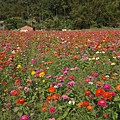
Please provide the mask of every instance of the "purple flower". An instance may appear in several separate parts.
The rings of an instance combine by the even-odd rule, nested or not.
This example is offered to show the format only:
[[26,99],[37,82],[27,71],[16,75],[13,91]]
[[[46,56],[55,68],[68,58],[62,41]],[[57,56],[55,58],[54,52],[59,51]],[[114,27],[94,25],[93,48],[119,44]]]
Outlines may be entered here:
[[58,83],[57,86],[58,87],[62,87],[62,83]]
[[66,95],[62,95],[62,99],[64,100],[68,100],[70,98]]
[[57,82],[53,82],[52,85],[52,86],[56,86],[57,84]]
[[68,84],[66,85],[71,87],[75,85],[76,83],[73,81],[71,81],[67,83]]
[[109,84],[105,84],[104,86],[104,90],[110,90],[111,89],[111,85]]
[[29,120],[29,116],[28,115],[24,115],[19,119],[22,120]]
[[89,59],[87,55],[85,54],[84,54],[81,59],[82,60],[88,60]]

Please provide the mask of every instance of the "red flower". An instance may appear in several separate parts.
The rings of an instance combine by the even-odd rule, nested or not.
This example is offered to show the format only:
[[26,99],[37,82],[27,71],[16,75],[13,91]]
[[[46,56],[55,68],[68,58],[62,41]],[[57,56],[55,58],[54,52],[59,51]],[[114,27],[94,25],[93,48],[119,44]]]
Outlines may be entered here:
[[51,93],[52,93],[56,91],[56,88],[52,87],[51,87],[47,90]]
[[86,107],[89,106],[89,102],[87,101],[83,101],[82,106]]
[[92,93],[89,91],[85,91],[84,94],[86,95],[90,95]]
[[112,96],[111,92],[105,92],[104,91],[103,96],[105,100],[109,100],[113,97]]
[[25,103],[25,99],[24,98],[20,98],[16,100],[16,104],[24,104]]
[[98,88],[96,91],[96,95],[97,97],[101,97],[104,93],[105,92],[102,88]]

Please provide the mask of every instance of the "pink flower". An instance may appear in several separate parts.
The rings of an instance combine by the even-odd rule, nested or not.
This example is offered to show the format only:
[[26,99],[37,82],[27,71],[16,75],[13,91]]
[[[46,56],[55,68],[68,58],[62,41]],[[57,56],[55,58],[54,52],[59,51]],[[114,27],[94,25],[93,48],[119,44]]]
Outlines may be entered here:
[[56,108],[54,106],[49,108],[49,112],[50,114],[54,114],[56,110]]
[[110,93],[114,98],[116,95],[116,93],[114,92],[110,92]]
[[102,100],[98,100],[98,105],[102,107],[105,107],[107,103],[105,100],[101,99]]
[[22,120],[29,120],[29,116],[28,115],[24,115],[19,119]]
[[66,95],[62,95],[62,99],[64,100],[68,100],[70,98]]
[[55,118],[49,118],[49,120],[55,120]]

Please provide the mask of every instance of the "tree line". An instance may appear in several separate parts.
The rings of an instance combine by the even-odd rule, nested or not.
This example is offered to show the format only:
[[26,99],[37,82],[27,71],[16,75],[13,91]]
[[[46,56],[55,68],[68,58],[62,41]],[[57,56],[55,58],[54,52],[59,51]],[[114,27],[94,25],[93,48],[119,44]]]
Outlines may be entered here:
[[98,28],[109,27],[113,27],[115,28],[120,27],[120,0],[0,0],[0,21],[4,21],[6,30],[7,29],[18,29],[23,26],[26,25],[30,25],[34,27],[36,29],[64,29],[81,29]]

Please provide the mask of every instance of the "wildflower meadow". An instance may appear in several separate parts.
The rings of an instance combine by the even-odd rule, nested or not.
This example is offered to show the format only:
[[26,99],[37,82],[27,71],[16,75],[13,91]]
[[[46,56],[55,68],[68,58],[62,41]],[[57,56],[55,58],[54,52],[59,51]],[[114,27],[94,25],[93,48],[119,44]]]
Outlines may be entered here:
[[92,30],[58,31],[51,30],[45,31],[41,31],[23,32],[8,30],[2,31],[1,29],[0,34],[0,120],[120,120],[120,30]]

